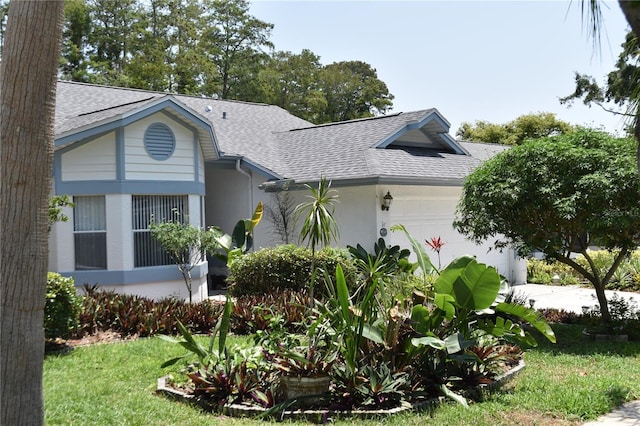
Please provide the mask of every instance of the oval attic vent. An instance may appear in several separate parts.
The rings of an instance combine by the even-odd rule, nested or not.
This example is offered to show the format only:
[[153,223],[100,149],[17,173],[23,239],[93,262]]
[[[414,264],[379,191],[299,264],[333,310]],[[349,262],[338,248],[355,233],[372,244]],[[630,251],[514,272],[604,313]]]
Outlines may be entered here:
[[145,132],[144,137],[144,143],[147,153],[153,158],[160,161],[166,160],[171,157],[175,149],[175,137],[171,129],[166,125],[162,123],[154,123],[149,126]]

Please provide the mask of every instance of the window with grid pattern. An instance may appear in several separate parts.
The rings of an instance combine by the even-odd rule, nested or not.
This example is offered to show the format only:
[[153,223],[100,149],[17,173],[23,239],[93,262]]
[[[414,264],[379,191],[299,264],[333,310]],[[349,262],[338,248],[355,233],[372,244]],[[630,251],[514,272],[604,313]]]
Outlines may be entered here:
[[180,220],[182,223],[188,214],[188,197],[180,195],[134,195],[132,198],[132,222],[134,246],[134,267],[144,267],[166,265],[174,264],[171,257],[165,252],[157,241],[152,236],[148,228],[149,224],[153,221],[159,222],[173,220]]
[[74,206],[74,234],[75,270],[95,270],[107,268],[107,256],[106,243],[107,239],[106,224],[105,196],[76,196],[73,198]]

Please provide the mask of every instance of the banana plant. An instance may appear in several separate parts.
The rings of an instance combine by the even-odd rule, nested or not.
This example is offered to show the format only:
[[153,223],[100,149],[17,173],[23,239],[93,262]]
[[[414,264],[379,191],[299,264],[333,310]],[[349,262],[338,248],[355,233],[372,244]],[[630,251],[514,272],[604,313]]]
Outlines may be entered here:
[[215,242],[219,249],[213,253],[215,257],[223,261],[228,266],[244,254],[251,250],[253,246],[253,232],[255,228],[261,221],[263,214],[263,204],[259,201],[251,219],[243,219],[238,221],[235,226],[232,234],[227,234],[223,232],[217,227],[211,227],[217,231],[213,233]]

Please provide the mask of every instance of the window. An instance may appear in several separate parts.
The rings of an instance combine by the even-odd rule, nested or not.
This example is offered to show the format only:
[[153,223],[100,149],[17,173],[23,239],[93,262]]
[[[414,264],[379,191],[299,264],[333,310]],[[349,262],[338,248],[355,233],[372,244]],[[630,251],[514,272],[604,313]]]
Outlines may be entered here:
[[73,200],[75,205],[74,210],[74,236],[75,258],[75,270],[84,270],[107,269],[106,240],[106,229],[105,196],[75,196]]
[[134,267],[144,267],[166,265],[174,264],[172,260],[164,251],[158,242],[152,237],[148,227],[149,223],[154,220],[159,222],[178,219],[184,221],[188,213],[188,196],[156,196],[134,195],[132,198],[132,219],[134,246]]

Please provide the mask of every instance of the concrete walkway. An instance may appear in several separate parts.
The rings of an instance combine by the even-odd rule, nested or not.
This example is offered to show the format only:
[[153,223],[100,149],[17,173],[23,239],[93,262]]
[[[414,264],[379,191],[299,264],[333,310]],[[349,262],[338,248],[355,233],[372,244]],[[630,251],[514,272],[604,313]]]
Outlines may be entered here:
[[[516,294],[534,300],[535,309],[548,308],[555,308],[578,313],[582,313],[582,307],[586,305],[590,308],[597,305],[597,300],[595,296],[595,290],[573,286],[554,286],[530,284],[513,286]],[[583,426],[640,426],[640,401],[631,401],[619,407],[594,421],[587,422]],[[612,291],[605,291],[608,301],[616,293],[618,297],[625,298],[630,304],[636,304],[636,309],[640,303],[640,294],[636,293]]]
[[[549,308],[555,308],[578,313],[583,313],[583,306],[590,308],[598,305],[594,289],[575,286],[556,286],[532,284],[512,286],[517,295],[523,296],[530,300],[534,300],[534,308],[538,309]],[[605,291],[608,301],[616,295],[627,300],[630,304],[640,305],[640,293],[613,291]]]

